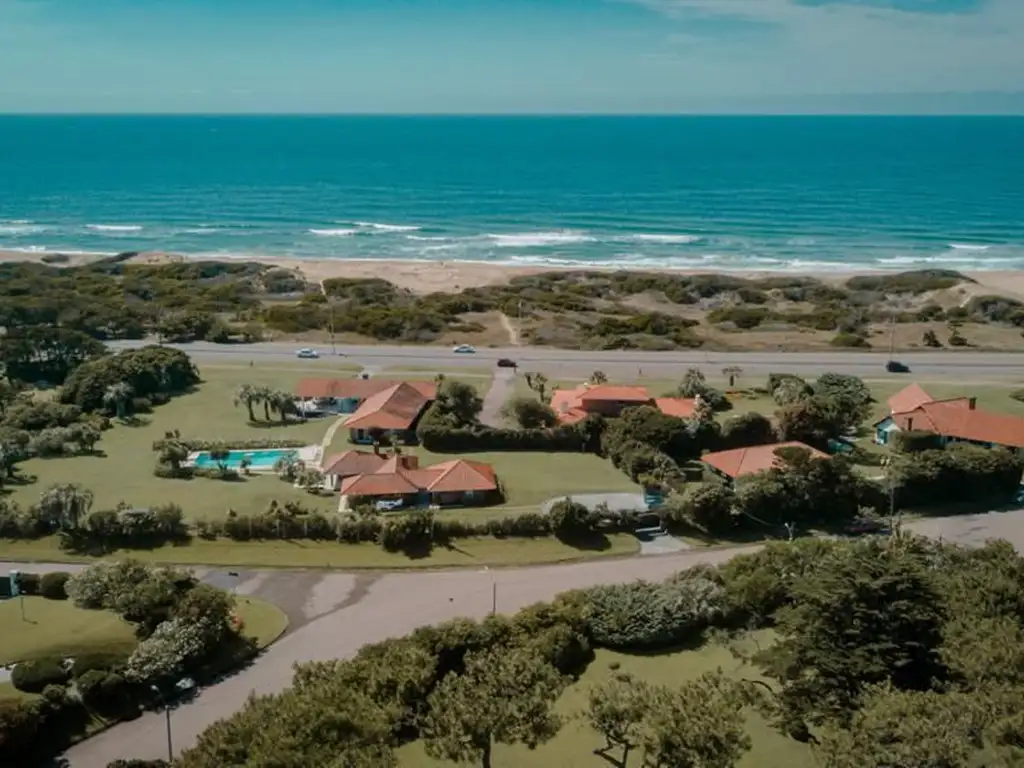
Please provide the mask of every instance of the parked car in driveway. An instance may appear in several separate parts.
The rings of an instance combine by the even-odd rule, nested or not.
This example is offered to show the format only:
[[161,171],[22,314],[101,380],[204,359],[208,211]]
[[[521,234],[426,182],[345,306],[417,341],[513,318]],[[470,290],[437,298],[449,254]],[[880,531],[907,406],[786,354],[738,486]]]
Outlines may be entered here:
[[476,349],[467,344],[463,344],[457,346],[453,348],[453,352],[457,354],[474,354]]
[[309,359],[314,359],[319,358],[319,353],[315,349],[309,348],[300,348],[296,353],[296,358]]
[[405,505],[402,499],[386,499],[384,500],[380,500],[375,503],[376,510],[386,512],[400,509]]
[[506,368],[517,368],[517,363],[509,358],[500,358],[497,362],[497,367]]

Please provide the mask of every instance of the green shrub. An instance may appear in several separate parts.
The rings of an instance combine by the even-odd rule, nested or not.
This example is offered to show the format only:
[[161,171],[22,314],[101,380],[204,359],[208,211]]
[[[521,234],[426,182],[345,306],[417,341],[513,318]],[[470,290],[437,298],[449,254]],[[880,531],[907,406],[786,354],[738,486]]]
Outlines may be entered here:
[[942,448],[940,436],[932,432],[916,430],[909,431],[895,431],[890,434],[889,440],[893,450],[900,453],[914,453],[929,450],[937,450]]
[[727,307],[711,310],[707,316],[707,322],[714,324],[730,322],[740,329],[746,330],[757,327],[769,317],[769,310],[762,307],[749,307],[738,306],[734,307]]
[[130,696],[128,682],[119,674],[95,669],[86,672],[76,679],[76,686],[85,704],[103,714],[110,714],[124,711],[130,701]]
[[71,673],[74,678],[78,678],[91,671],[112,672],[118,672],[123,668],[128,658],[128,654],[109,652],[93,652],[80,654],[74,658]]
[[70,675],[64,664],[63,659],[55,658],[46,658],[17,663],[11,673],[11,681],[15,688],[21,691],[31,693],[41,693],[47,685],[64,685],[68,680]]
[[67,594],[65,590],[65,585],[71,574],[67,572],[50,572],[43,575],[40,580],[39,587],[40,594],[46,598],[54,600],[62,600],[67,599]]
[[918,294],[930,291],[950,288],[962,283],[971,283],[975,281],[956,271],[939,269],[925,269],[892,274],[856,276],[846,281],[846,287],[851,290],[868,291],[896,294]]
[[26,701],[15,698],[0,698],[0,758],[4,765],[29,765],[28,756],[42,724],[42,716],[40,704],[34,701]]
[[699,578],[671,583],[660,584],[642,581],[625,584],[594,587],[583,592],[588,604],[591,637],[598,647],[630,649],[650,649],[665,648],[692,641],[722,614],[724,592],[719,585],[707,579]]
[[871,346],[867,339],[862,335],[856,333],[840,332],[835,335],[829,342],[831,346],[847,348],[868,348]]
[[591,531],[591,515],[589,509],[584,505],[567,498],[558,501],[553,504],[548,513],[550,520],[551,529],[558,538],[565,541],[580,537]]
[[1009,394],[1009,397],[1020,402],[1024,402],[1024,389],[1015,390]]

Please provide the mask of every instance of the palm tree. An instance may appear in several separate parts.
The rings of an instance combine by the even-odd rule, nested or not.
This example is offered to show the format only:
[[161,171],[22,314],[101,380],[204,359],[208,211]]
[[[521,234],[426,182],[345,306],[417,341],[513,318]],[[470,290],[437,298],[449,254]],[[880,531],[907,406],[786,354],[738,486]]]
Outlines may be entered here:
[[542,402],[546,402],[546,394],[548,383],[548,378],[542,373],[526,373],[525,377],[528,387],[537,393],[538,397]]
[[293,414],[298,412],[294,395],[289,392],[281,390],[267,392],[266,399],[269,403],[269,408],[278,414],[280,419],[281,423],[286,423],[288,414]]
[[273,391],[269,387],[262,386],[254,388],[255,401],[262,403],[264,410],[265,420],[270,422],[270,411],[272,404]]
[[103,399],[104,405],[109,408],[114,408],[119,419],[125,419],[127,405],[133,394],[133,389],[127,382],[121,381],[108,386],[104,394]]
[[249,422],[255,421],[255,416],[253,410],[253,406],[260,398],[258,390],[251,385],[247,384],[242,384],[236,390],[234,394],[233,403],[235,407],[243,405],[247,408]]
[[729,386],[731,388],[735,386],[735,382],[743,371],[739,366],[728,366],[722,369],[722,374],[728,378]]
[[76,484],[64,484],[53,486],[41,494],[39,508],[49,519],[57,521],[59,526],[62,530],[71,530],[76,529],[91,507],[94,498],[92,492]]

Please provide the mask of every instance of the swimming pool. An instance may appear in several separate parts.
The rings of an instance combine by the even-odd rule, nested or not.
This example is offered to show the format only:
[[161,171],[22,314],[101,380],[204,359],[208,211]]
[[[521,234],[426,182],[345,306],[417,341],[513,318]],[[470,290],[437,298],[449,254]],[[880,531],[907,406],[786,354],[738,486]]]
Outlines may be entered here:
[[[253,450],[232,450],[224,463],[231,469],[239,469],[244,458],[250,459],[250,469],[259,470],[270,470],[279,459],[288,457],[293,458],[298,458],[298,451],[294,449],[257,449]],[[204,451],[198,453],[194,460],[194,466],[198,468],[216,468],[219,464],[211,458],[209,452]]]

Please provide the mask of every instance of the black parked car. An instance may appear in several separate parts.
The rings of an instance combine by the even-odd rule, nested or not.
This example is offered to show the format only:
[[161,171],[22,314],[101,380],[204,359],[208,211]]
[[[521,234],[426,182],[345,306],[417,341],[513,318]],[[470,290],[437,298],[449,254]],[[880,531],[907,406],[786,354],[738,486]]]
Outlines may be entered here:
[[517,363],[510,359],[506,358],[502,358],[497,361],[497,367],[508,368],[517,368]]
[[897,361],[891,360],[887,362],[886,367],[887,372],[892,373],[910,373],[910,368],[906,365]]

